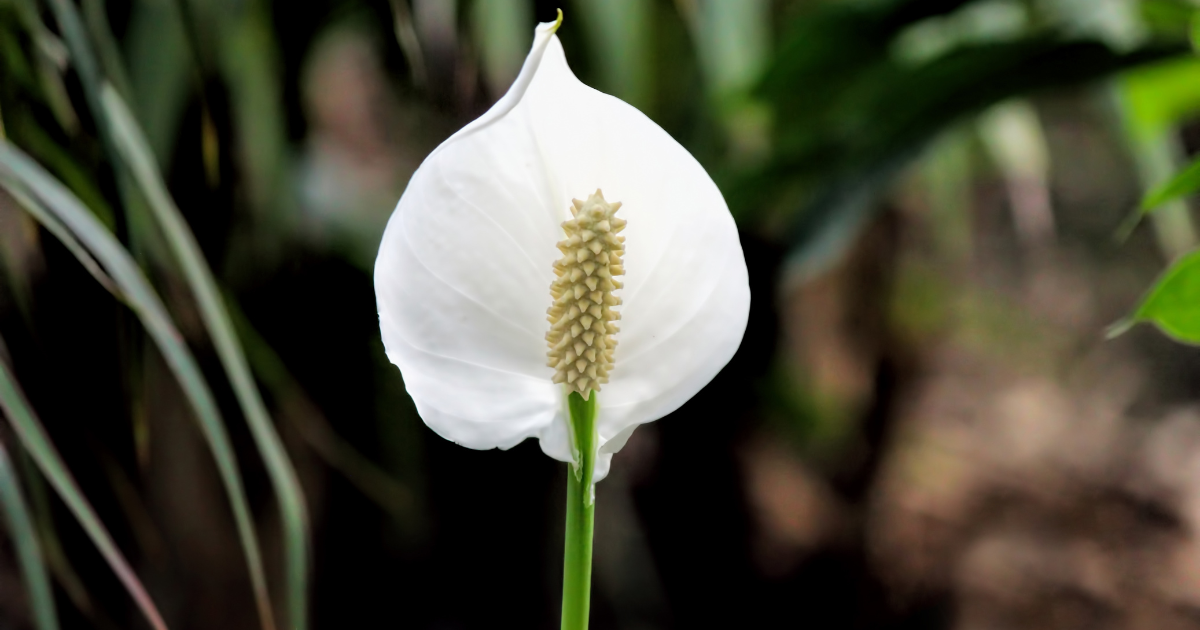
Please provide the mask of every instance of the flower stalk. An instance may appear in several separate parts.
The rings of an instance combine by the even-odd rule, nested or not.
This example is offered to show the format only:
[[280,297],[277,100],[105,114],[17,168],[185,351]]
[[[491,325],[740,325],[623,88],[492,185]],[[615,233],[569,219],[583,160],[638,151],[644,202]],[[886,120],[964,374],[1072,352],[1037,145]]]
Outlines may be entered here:
[[561,630],[584,630],[588,629],[594,520],[593,480],[596,455],[596,396],[592,394],[587,401],[577,392],[572,392],[568,398],[571,426],[577,450],[577,463],[568,465],[568,483],[566,513],[563,590]]

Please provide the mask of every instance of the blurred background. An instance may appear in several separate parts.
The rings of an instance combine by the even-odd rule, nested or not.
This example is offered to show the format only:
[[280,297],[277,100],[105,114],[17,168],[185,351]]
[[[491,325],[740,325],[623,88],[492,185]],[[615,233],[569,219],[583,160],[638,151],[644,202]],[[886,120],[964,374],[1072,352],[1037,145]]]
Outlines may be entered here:
[[[9,513],[0,550],[0,628],[43,628],[47,597],[62,628],[150,628],[78,516],[93,510],[171,628],[266,629],[244,548],[255,538],[277,625],[298,628],[297,591],[312,628],[557,628],[566,468],[528,441],[509,452],[472,452],[440,439],[422,424],[380,342],[370,271],[383,228],[411,173],[435,146],[503,95],[525,58],[535,23],[566,13],[559,35],[579,78],[640,108],[698,157],[721,187],[740,226],[754,297],[748,332],[732,363],[680,411],[638,430],[597,489],[593,628],[1003,629],[1200,629],[1200,353],[1145,325],[1109,341],[1105,329],[1132,311],[1166,265],[1198,244],[1193,208],[1178,200],[1142,218],[1139,201],[1200,149],[1200,63],[1188,42],[1199,3],[1188,0],[56,0],[0,0],[0,362],[11,375],[0,439],[18,483],[0,458],[0,497]],[[56,473],[68,468],[91,508],[71,507]],[[48,591],[28,576],[30,539],[48,567]],[[29,445],[38,422],[62,459]],[[196,261],[210,266],[216,293],[204,294]],[[298,480],[308,520],[285,497]]]

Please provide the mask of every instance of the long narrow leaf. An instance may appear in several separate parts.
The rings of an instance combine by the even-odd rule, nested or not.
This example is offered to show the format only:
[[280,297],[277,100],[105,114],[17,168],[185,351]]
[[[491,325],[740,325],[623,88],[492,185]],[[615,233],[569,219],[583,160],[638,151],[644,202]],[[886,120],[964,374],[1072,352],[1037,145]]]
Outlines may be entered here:
[[0,442],[0,504],[4,510],[8,527],[19,562],[38,630],[58,630],[58,619],[46,567],[32,520],[12,463],[4,446]]
[[106,121],[100,96],[101,85],[104,80],[103,69],[94,50],[83,19],[73,0],[47,0],[69,52],[69,58],[79,77],[87,104],[106,154],[113,160],[118,193],[125,207],[132,249],[140,257],[146,253],[157,254],[145,223],[145,210],[140,198],[135,192],[131,176],[118,162],[112,131]]
[[368,498],[374,501],[399,522],[411,524],[415,517],[413,506],[415,498],[411,489],[376,465],[336,433],[315,403],[307,395],[278,355],[238,308],[237,303],[230,299],[229,317],[245,344],[247,357],[252,369],[265,388],[273,392],[276,398],[292,400],[297,409],[292,424],[305,442],[329,466],[339,472]]
[[147,330],[180,384],[195,413],[202,432],[211,449],[220,475],[227,492],[253,583],[263,628],[274,629],[273,615],[267,595],[261,554],[242,480],[230,440],[214,398],[193,356],[166,311],[162,302],[130,255],[110,232],[102,226],[72,193],[20,150],[6,143],[0,143],[0,185],[41,203],[44,209],[53,214],[83,243],[108,271]]
[[1146,195],[1141,205],[1142,212],[1148,212],[1166,203],[1192,194],[1200,189],[1200,159],[1193,162],[1166,182]]
[[25,448],[15,452],[18,475],[24,479],[33,520],[47,567],[53,579],[61,588],[75,607],[100,630],[116,630],[116,625],[96,608],[82,580],[71,564],[63,549],[57,533],[48,494],[54,490],[47,488],[45,475],[40,472],[37,463]]
[[43,211],[40,205],[30,199],[21,192],[10,190],[9,194],[47,230],[59,240],[78,260],[81,264],[98,283],[117,298],[125,301],[119,289],[103,269],[63,224],[52,215]]
[[280,501],[288,563],[288,608],[292,627],[298,630],[306,629],[307,535],[307,519],[303,496],[297,476],[255,384],[241,343],[237,336],[213,275],[193,234],[167,189],[149,145],[131,111],[114,88],[107,84],[102,87],[102,100],[112,128],[117,147],[149,202],[152,213],[166,237],[197,300],[203,320],[235,392]]
[[167,628],[159,612],[143,586],[80,489],[31,408],[5,363],[0,360],[0,405],[22,444],[32,457],[126,588],[153,628],[163,630]]

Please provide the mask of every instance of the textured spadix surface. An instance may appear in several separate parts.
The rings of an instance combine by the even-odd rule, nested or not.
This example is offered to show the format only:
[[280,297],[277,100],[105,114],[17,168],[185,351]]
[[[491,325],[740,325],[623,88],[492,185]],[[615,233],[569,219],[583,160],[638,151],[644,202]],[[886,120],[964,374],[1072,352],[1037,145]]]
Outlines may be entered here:
[[388,357],[396,364],[423,420],[443,437],[472,448],[509,448],[529,437],[538,437],[545,453],[562,461],[574,461],[568,435],[564,385],[554,383],[555,367],[547,366],[547,315],[555,262],[564,254],[555,245],[568,236],[561,223],[572,220],[571,200],[602,189],[606,198],[623,203],[619,214],[627,221],[620,329],[608,381],[599,394],[597,481],[606,475],[610,459],[639,424],[655,420],[678,408],[710,381],[735,353],[745,329],[750,300],[745,263],[734,223],[716,186],[692,156],[659,127],[633,107],[581,84],[569,69],[551,23],[539,25],[530,54],[512,88],[492,109],[439,146],[414,174],[385,231],[375,266],[375,285],[383,339]]
[[550,328],[546,338],[550,347],[548,365],[556,370],[553,382],[564,384],[568,392],[579,392],[587,401],[592,390],[599,392],[608,381],[615,354],[618,313],[614,308],[622,303],[613,293],[623,286],[614,276],[624,275],[621,263],[625,238],[618,235],[628,222],[614,216],[621,203],[608,204],[599,189],[587,201],[572,200],[572,219],[561,223],[567,237],[556,245],[564,255],[554,265],[554,273],[558,276],[551,286],[552,305],[548,309]]

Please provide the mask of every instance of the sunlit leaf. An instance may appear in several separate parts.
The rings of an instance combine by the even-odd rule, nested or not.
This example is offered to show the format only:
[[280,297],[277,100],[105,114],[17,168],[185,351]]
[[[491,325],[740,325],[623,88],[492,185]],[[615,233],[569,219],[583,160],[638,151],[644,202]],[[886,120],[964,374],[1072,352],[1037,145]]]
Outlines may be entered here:
[[1200,189],[1200,161],[1194,161],[1164,184],[1147,194],[1141,204],[1142,211],[1149,211],[1168,202],[1190,195]]
[[1125,323],[1115,327],[1114,333],[1118,334],[1134,323],[1145,321],[1153,323],[1171,337],[1183,342],[1200,344],[1200,249],[1175,262],[1155,284],[1132,316]]

